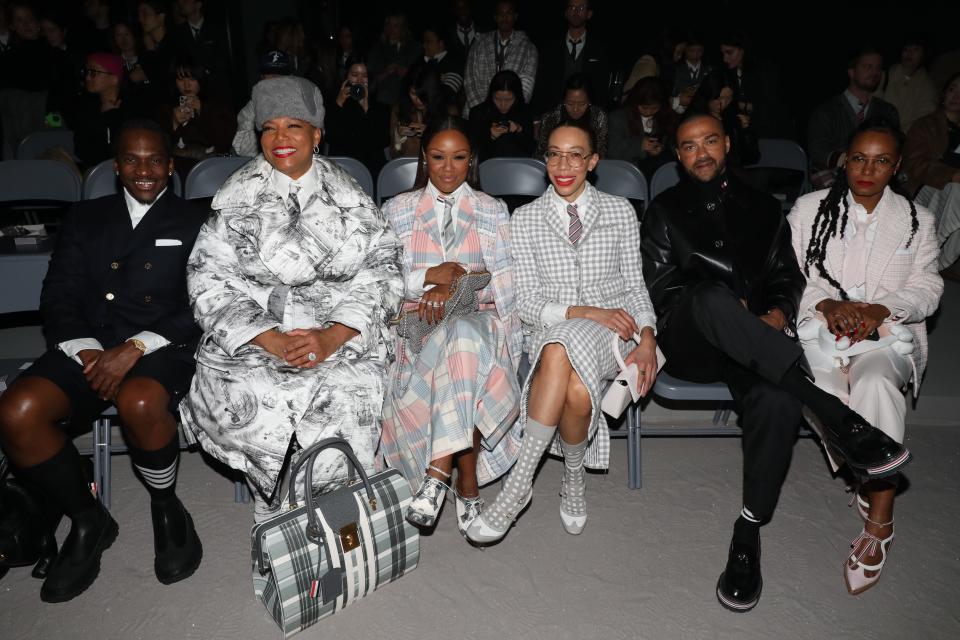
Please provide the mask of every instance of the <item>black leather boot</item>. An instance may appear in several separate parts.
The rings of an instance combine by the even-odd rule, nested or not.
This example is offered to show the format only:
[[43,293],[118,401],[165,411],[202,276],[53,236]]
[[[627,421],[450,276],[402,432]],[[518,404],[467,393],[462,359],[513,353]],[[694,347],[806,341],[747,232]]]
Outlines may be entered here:
[[168,500],[151,500],[151,513],[153,522],[155,549],[155,572],[158,579],[162,584],[171,584],[185,579],[192,575],[199,566],[202,559],[202,545],[196,532],[192,518],[178,498],[174,496]]
[[839,452],[854,471],[860,475],[865,475],[867,479],[887,477],[895,474],[910,461],[912,456],[908,450],[854,412],[850,412],[839,425],[825,425],[825,435],[830,444]]
[[94,581],[99,574],[101,557],[104,551],[112,545],[118,534],[118,525],[106,509],[97,502],[95,507],[74,516],[70,532],[63,544],[56,559],[50,568],[41,590],[41,600],[52,603],[68,601],[85,591]]
[[752,609],[759,601],[762,589],[762,577],[760,569],[760,548],[758,539],[756,547],[732,541],[729,551],[727,564],[725,570],[720,576],[717,586],[717,596],[720,604],[729,610],[736,612],[746,612]]

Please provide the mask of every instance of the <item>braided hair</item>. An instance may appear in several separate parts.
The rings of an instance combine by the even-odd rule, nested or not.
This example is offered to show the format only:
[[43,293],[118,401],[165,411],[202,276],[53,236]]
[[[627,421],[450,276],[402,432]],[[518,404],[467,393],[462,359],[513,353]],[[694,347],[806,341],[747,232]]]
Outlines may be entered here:
[[[810,241],[807,248],[803,266],[805,275],[810,276],[810,267],[814,266],[821,277],[838,290],[842,300],[849,300],[848,295],[837,280],[828,273],[824,263],[828,241],[839,233],[843,239],[848,219],[849,207],[847,199],[849,189],[845,169],[837,169],[836,179],[824,198],[820,201],[817,213],[814,219]],[[866,120],[854,133],[848,142],[848,148],[859,134],[870,132],[876,132],[888,134],[894,139],[897,155],[900,156],[905,142],[905,136],[900,129],[882,118],[874,117]],[[911,220],[911,232],[905,247],[910,246],[919,228],[917,211],[911,197],[903,191],[897,176],[893,176],[888,186],[896,193],[909,201]]]

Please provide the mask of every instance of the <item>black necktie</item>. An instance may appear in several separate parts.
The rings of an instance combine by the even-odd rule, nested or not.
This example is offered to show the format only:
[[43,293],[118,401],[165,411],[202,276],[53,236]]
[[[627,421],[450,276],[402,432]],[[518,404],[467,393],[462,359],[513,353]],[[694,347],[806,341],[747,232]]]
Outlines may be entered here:
[[191,26],[190,29],[191,27],[194,41],[199,40],[200,34],[200,27],[195,27]]
[[580,39],[574,40],[569,38],[569,42],[571,45],[571,56],[575,61],[577,57],[577,48],[581,41]]

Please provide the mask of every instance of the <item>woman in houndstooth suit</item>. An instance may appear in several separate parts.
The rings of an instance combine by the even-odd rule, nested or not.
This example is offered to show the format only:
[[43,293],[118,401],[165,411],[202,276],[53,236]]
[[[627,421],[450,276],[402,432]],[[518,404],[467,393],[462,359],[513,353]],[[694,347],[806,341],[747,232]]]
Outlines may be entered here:
[[609,436],[599,411],[603,382],[619,373],[612,347],[614,336],[621,337],[617,344],[627,363],[636,363],[641,372],[639,393],[646,395],[656,376],[655,316],[641,270],[639,232],[634,209],[625,199],[599,192],[585,180],[598,161],[593,132],[578,122],[566,122],[557,127],[550,137],[545,158],[551,185],[541,197],[516,211],[511,222],[517,289],[517,304],[525,335],[525,348],[532,366],[522,392],[520,421],[525,433],[518,460],[495,502],[471,523],[466,535],[476,543],[499,541],[531,498],[533,474],[545,450],[553,443],[552,453],[563,454],[565,466],[561,490],[560,517],[566,532],[579,535],[586,523],[584,467],[606,469],[609,463]]
[[[903,442],[906,405],[904,390],[911,381],[916,395],[926,363],[928,349],[925,319],[937,309],[944,285],[937,271],[938,248],[933,215],[892,190],[890,184],[899,170],[904,135],[884,122],[875,120],[864,122],[847,147],[845,173],[831,188],[798,198],[789,217],[794,248],[808,278],[798,313],[799,334],[818,386],[835,395],[897,442]],[[893,504],[898,476],[859,485],[855,498],[864,524],[845,565],[845,584],[854,596],[873,586],[879,578],[893,534]],[[847,365],[821,350],[816,331],[803,331],[808,322],[811,327],[825,326],[838,340],[849,338],[851,351],[870,346],[870,342],[858,344],[876,331],[878,338],[893,335],[900,339],[889,345],[848,357]],[[815,427],[821,427],[812,416],[808,416]]]

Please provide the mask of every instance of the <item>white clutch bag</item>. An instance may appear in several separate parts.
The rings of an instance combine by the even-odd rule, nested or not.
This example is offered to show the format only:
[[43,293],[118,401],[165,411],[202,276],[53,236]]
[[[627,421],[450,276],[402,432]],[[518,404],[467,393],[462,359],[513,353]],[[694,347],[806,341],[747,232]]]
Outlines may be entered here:
[[[630,403],[637,401],[640,397],[638,388],[639,372],[636,364],[626,365],[619,349],[619,336],[614,334],[612,340],[613,353],[620,368],[620,373],[614,380],[602,399],[601,404],[601,410],[611,417],[618,418]],[[656,348],[657,372],[661,370],[665,362],[665,357],[659,347]],[[639,345],[641,341],[641,336],[634,333],[633,340]]]

